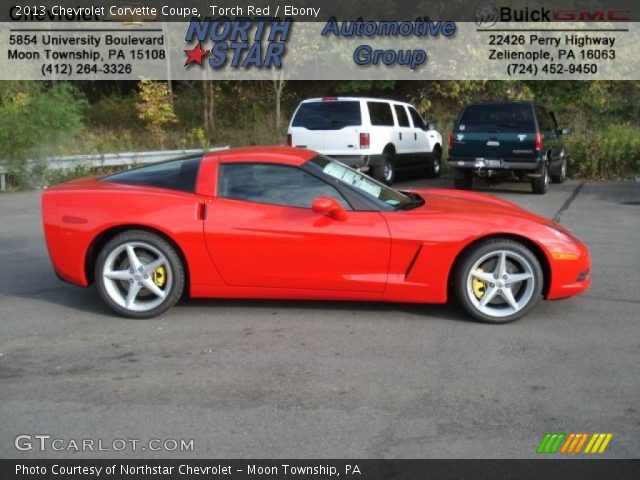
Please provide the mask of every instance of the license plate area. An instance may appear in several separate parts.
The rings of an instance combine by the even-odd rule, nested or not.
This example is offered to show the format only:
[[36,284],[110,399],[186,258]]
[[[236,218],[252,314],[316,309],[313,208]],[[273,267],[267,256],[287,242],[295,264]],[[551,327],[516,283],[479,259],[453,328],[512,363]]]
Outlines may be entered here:
[[476,158],[475,163],[475,168],[504,168],[504,164],[503,160],[499,159]]

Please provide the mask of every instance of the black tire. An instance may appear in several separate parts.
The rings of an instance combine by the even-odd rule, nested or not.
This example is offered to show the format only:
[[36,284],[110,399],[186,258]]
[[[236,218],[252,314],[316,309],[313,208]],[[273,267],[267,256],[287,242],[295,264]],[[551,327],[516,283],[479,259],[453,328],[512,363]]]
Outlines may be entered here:
[[432,154],[428,155],[427,160],[427,164],[425,168],[425,176],[428,178],[435,178],[439,177],[441,173],[442,161],[442,151],[439,147],[435,147]]
[[566,179],[567,173],[567,159],[565,156],[562,161],[561,167],[559,173],[556,175],[551,175],[551,181],[554,183],[559,184],[563,183]]
[[[456,299],[466,312],[480,322],[495,324],[503,324],[512,322],[524,316],[541,300],[544,281],[544,275],[536,255],[527,247],[521,243],[510,239],[495,238],[482,241],[463,254],[457,263],[453,277],[453,289]],[[492,284],[496,287],[510,288],[514,298],[521,294],[520,300],[528,299],[522,307],[513,314],[502,316],[489,315],[479,309],[471,298],[474,292],[469,292],[470,273],[475,264],[483,258],[495,252],[507,251],[509,254],[525,260],[530,267],[532,278],[532,285],[527,284],[528,280],[512,284]],[[489,305],[492,310],[498,311],[500,307],[508,307],[508,303],[497,294]],[[494,301],[501,301],[503,305],[491,306]],[[510,275],[518,272],[509,272]],[[508,282],[507,278],[502,282]]]
[[471,190],[473,183],[473,172],[465,170],[464,173],[464,178],[454,178],[454,185],[456,189],[465,190]]
[[543,170],[541,176],[536,178],[532,178],[531,181],[532,192],[535,194],[545,194],[548,189],[550,181],[550,177],[549,168],[548,162],[544,162],[543,166]]
[[382,154],[382,161],[379,165],[375,165],[372,169],[372,176],[379,181],[388,185],[391,185],[395,179],[395,168],[394,155],[388,151],[387,151]]
[[[183,263],[174,247],[161,237],[155,234],[141,230],[129,230],[117,235],[106,243],[96,258],[94,276],[98,292],[105,303],[117,313],[126,317],[138,319],[155,317],[163,313],[176,304],[183,294],[185,283],[185,275]],[[121,258],[119,271],[126,273],[127,269],[138,277],[142,277],[144,273],[129,269],[130,265],[128,258],[124,258],[125,252],[119,253],[120,257],[116,257],[116,253],[129,245],[135,245],[138,250],[135,255],[140,255],[141,267],[154,261],[150,252],[154,251],[163,255],[165,289],[158,288],[165,296],[154,296],[150,289],[146,290],[142,282],[156,282],[156,270],[148,272],[145,278],[129,279],[131,286],[139,280],[139,295],[142,299],[142,306],[137,307],[144,309],[146,305],[158,304],[146,310],[135,310],[119,304],[115,299],[118,292],[123,296],[127,292],[125,286],[129,285],[126,279],[113,280],[105,279],[106,263],[113,258]],[[145,304],[145,298],[154,299]],[[134,305],[138,296],[134,296]]]

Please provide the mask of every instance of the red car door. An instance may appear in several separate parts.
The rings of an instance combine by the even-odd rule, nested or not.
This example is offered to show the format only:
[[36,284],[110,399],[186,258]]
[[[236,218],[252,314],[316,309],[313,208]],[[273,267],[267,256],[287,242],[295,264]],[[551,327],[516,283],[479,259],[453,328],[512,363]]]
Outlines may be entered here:
[[207,248],[225,283],[234,286],[372,292],[383,292],[386,282],[390,252],[390,235],[386,221],[380,213],[348,211],[346,220],[341,221],[314,212],[310,207],[312,199],[318,196],[340,196],[333,188],[299,169],[280,165],[262,165],[252,166],[230,165],[227,182],[223,179],[219,184],[219,198],[211,199],[204,225]]

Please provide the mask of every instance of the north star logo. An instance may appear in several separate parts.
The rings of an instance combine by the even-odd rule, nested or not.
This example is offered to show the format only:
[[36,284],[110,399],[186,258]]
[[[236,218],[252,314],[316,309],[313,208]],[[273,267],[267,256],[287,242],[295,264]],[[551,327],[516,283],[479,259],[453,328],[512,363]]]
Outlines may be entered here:
[[[202,21],[195,16],[190,22],[185,37],[185,43],[199,42],[192,48],[183,50],[186,56],[185,65],[186,69],[195,63],[202,67],[204,63],[203,58],[208,56],[208,62],[211,68],[217,69],[229,66],[233,68],[281,68],[292,20],[288,17],[283,21],[274,17],[235,17],[233,21],[228,17],[219,17],[214,19],[207,17]],[[214,42],[210,49],[204,48],[202,44],[209,41]]]
[[210,50],[203,50],[199,42],[194,49],[188,50],[184,50],[184,52],[187,56],[187,58],[184,65],[187,66],[195,63],[201,66],[203,65],[203,57],[207,56],[210,52]]

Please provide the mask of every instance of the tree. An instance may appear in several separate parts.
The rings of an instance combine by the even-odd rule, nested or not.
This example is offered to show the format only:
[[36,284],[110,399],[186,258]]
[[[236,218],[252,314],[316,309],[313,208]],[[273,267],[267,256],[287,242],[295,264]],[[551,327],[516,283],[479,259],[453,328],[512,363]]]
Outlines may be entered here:
[[49,155],[63,142],[83,128],[83,113],[86,103],[84,98],[74,86],[65,82],[56,82],[52,87],[39,82],[8,81],[0,83],[0,159],[5,160],[9,173],[17,187],[27,187],[31,182],[28,158],[44,151]]
[[178,119],[174,112],[170,95],[167,84],[163,82],[156,82],[149,80],[142,80],[139,85],[139,99],[136,105],[138,116],[146,125],[151,134],[160,141],[161,145],[164,146],[165,136],[164,127],[169,124],[177,123]]

